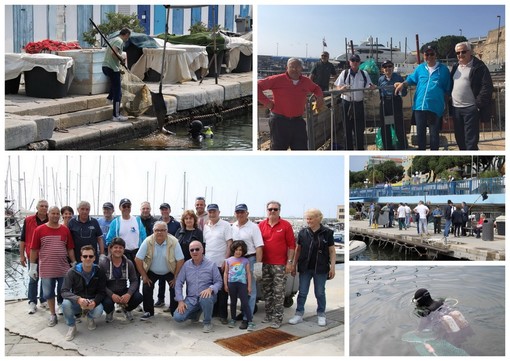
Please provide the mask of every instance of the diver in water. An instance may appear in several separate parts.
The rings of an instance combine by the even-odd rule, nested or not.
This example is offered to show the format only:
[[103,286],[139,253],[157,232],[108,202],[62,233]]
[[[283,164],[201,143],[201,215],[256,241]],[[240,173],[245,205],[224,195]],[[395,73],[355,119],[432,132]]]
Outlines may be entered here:
[[205,138],[211,138],[213,137],[213,133],[211,127],[209,126],[204,127],[202,122],[199,120],[194,120],[189,124],[188,131],[188,132],[192,140],[200,142]]
[[416,305],[415,314],[422,318],[418,328],[419,331],[429,330],[437,334],[437,338],[442,338],[446,340],[457,347],[469,337],[474,334],[469,324],[461,312],[457,310],[453,310],[451,306],[447,305],[444,298],[440,298],[436,300],[432,298],[429,291],[424,288],[420,288],[415,293],[413,301]]

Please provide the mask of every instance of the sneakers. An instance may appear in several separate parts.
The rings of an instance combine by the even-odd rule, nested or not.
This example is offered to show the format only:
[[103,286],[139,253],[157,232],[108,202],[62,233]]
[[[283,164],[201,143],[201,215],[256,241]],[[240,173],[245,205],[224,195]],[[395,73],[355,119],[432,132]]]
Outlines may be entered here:
[[140,320],[143,321],[147,321],[153,317],[155,316],[153,315],[151,315],[150,312],[146,312],[141,316]]
[[163,312],[168,313],[172,313],[172,311],[170,307],[166,308],[163,310]]
[[269,326],[274,329],[279,329],[281,327],[281,323],[275,321]]
[[325,327],[326,325],[326,317],[322,316],[318,316],[318,326]]
[[76,316],[75,314],[75,321],[76,323],[80,323],[82,322],[81,318],[81,314],[77,314]]
[[303,322],[303,317],[300,315],[296,315],[292,317],[288,322],[288,323],[293,325]]
[[165,306],[165,304],[164,300],[158,300],[154,305],[154,307],[158,307],[157,308]]
[[96,328],[96,324],[93,318],[87,317],[87,328],[90,330],[95,330]]
[[212,324],[208,323],[210,324],[204,324],[203,327],[202,331],[205,333],[209,333],[212,332]]
[[47,309],[48,308],[48,304],[45,300],[45,302],[40,303],[40,307],[44,309]]
[[54,314],[49,316],[51,317],[50,318],[47,325],[50,327],[53,327],[58,323],[57,316],[58,315]]
[[116,313],[120,313],[123,309],[120,305],[116,303],[115,306],[115,311]]
[[232,319],[231,318],[228,322],[228,327],[230,328],[234,328],[236,323],[236,320]]
[[240,324],[239,329],[247,329],[248,325],[248,322],[245,320],[244,320],[241,322],[241,326]]
[[63,311],[62,306],[61,304],[58,305],[57,314],[59,315],[63,315]]
[[228,324],[228,322],[227,318],[220,318],[220,320],[221,324],[226,325]]
[[28,314],[33,314],[37,311],[37,307],[35,303],[33,302],[29,302],[29,307]]
[[[136,311],[140,312],[144,312],[143,309],[141,305],[139,305],[136,309]],[[119,310],[118,312],[120,312]]]
[[76,326],[74,325],[72,326],[70,326],[66,335],[66,338],[65,336],[66,341],[70,341],[73,340],[76,334]]
[[109,312],[111,313],[107,313],[105,318],[105,322],[107,323],[111,323],[113,320],[113,312]]
[[127,121],[128,119],[128,117],[121,115],[117,116],[115,116],[111,119],[114,121]]
[[247,331],[254,331],[255,329],[255,323],[251,322],[248,323]]
[[124,315],[127,321],[133,321],[134,319],[133,315],[132,315],[131,311],[128,311],[124,310]]

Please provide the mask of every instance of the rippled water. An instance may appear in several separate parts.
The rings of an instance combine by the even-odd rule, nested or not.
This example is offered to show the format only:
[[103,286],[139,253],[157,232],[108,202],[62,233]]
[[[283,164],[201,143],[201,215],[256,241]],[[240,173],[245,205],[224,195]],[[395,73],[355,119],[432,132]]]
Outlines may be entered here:
[[201,142],[197,142],[190,139],[186,127],[173,127],[169,129],[177,134],[170,135],[157,132],[145,137],[106,147],[101,149],[114,150],[252,150],[253,138],[252,128],[253,130],[252,115],[250,114],[231,120],[224,120],[216,125],[212,128],[214,135],[212,139],[205,139]]
[[[369,260],[412,260],[427,260],[427,257],[404,247],[398,247],[394,248],[391,244],[387,243],[386,245],[379,245],[378,242],[372,242],[372,244],[367,243],[367,247],[365,251],[361,254],[357,256],[355,260],[360,260],[364,261]],[[356,239],[361,240],[355,237],[352,240]]]
[[485,356],[503,356],[505,352],[505,279],[503,266],[378,266],[374,267],[356,266],[351,262],[350,273],[350,355],[359,356],[418,356],[413,343],[401,341],[404,334],[417,328],[419,320],[413,313],[414,307],[411,301],[417,288],[427,288],[433,298],[451,298],[459,301],[454,309],[460,310],[473,329],[474,335],[467,339],[460,347],[470,355]]
[[22,267],[19,261],[19,251],[10,252],[4,251],[5,259],[5,300],[11,300],[25,298],[27,297],[28,277],[28,271],[26,267]]

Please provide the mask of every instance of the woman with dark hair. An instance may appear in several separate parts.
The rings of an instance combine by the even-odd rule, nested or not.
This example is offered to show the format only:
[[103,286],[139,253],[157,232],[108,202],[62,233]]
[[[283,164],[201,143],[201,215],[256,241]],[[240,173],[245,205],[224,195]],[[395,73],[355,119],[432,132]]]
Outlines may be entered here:
[[72,218],[74,215],[74,211],[72,207],[68,206],[65,206],[61,208],[61,213],[63,221],[62,224],[67,227],[69,222]]
[[452,222],[454,226],[454,233],[455,237],[460,237],[461,235],[461,231],[464,220],[463,218],[462,209],[461,205],[457,205],[455,210],[452,213]]
[[192,259],[189,251],[189,245],[192,241],[197,240],[203,244],[203,233],[198,227],[198,218],[193,210],[187,210],[182,213],[181,219],[181,226],[179,231],[176,236],[183,252],[185,261]]

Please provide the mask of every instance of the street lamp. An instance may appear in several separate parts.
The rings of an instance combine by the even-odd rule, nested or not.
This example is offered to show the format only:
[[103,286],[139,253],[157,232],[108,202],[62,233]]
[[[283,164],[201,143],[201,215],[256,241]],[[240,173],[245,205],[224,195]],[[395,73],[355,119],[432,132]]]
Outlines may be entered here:
[[279,43],[276,43],[276,56],[278,56],[278,49]]
[[499,15],[497,16],[498,20],[498,32],[497,37],[496,54],[496,64],[499,64],[498,53],[499,48],[500,32],[500,24],[501,16]]

